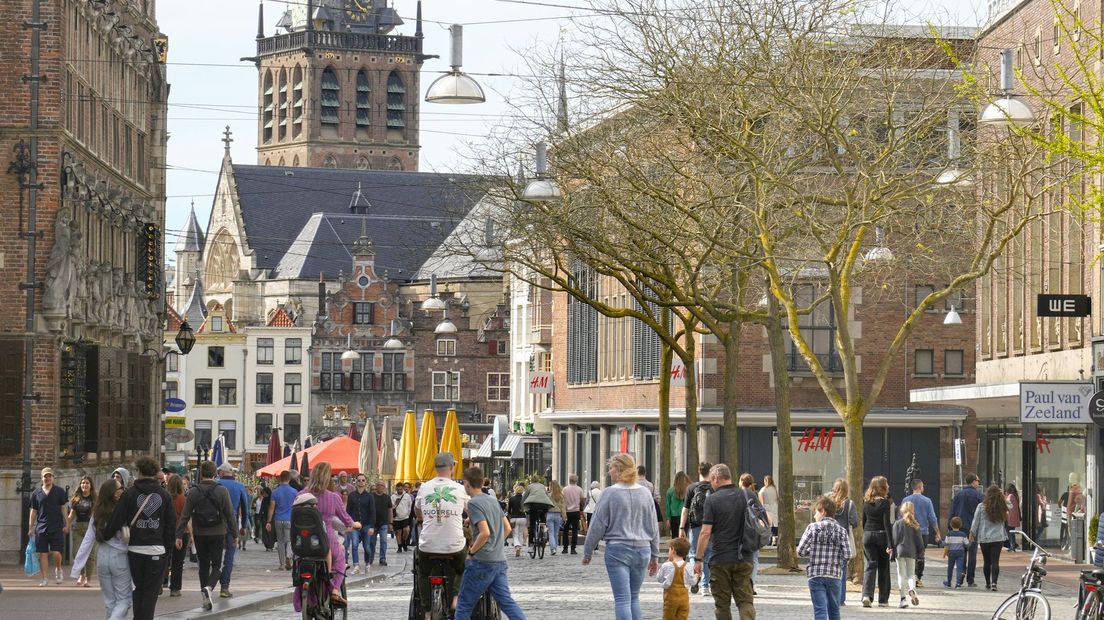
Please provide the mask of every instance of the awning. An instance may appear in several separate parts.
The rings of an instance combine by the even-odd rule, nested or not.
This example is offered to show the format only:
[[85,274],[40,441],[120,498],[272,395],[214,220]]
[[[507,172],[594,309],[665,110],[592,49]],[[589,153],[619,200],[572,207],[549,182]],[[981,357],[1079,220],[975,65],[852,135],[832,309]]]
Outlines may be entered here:
[[[497,456],[493,448],[494,435],[488,436],[475,454],[473,458],[479,460],[489,460],[496,458],[522,459],[524,456],[524,443],[540,443],[540,437],[514,434],[511,433],[506,436],[499,451],[503,456]],[[509,451],[509,457],[503,455]]]
[[[950,425],[966,420],[967,410],[954,407],[915,407],[907,409],[875,407],[867,416],[864,425],[872,427],[938,427]],[[609,425],[654,424],[658,423],[658,409],[642,409],[572,410],[560,410],[541,412],[541,418],[555,425],[582,424],[605,424]],[[829,426],[842,424],[838,415],[833,409],[795,408],[791,410],[792,424],[797,426],[806,425]],[[758,427],[774,427],[778,421],[774,409],[749,409],[739,409],[738,419],[741,426]],[[699,425],[723,423],[723,409],[710,407],[699,410],[698,421]],[[670,411],[671,424],[685,424],[685,409],[672,407]]]

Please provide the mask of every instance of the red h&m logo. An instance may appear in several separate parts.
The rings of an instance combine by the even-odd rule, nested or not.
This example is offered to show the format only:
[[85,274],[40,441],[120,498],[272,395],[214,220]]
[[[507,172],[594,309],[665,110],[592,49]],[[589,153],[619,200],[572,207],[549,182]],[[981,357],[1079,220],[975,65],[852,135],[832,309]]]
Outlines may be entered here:
[[1040,453],[1051,453],[1051,441],[1044,436],[1042,432],[1038,432],[1036,439],[1036,444],[1037,448]]
[[536,389],[546,389],[548,386],[548,376],[535,376],[531,378],[529,386],[531,390]]
[[802,436],[798,441],[798,450],[806,452],[813,451],[831,451],[835,430],[834,428],[825,428],[817,429],[811,428],[806,430]]

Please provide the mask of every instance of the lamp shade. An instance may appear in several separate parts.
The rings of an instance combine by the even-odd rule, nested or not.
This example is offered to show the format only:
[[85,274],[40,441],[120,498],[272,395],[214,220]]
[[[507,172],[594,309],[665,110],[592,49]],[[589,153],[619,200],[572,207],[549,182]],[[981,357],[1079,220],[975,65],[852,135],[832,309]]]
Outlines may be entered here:
[[951,310],[947,313],[943,322],[944,325],[960,325],[963,323],[959,314],[956,310],[952,304]]
[[949,168],[940,173],[934,181],[935,185],[944,187],[949,186],[954,186],[965,187],[973,185],[973,178],[965,171],[958,168]]
[[529,182],[523,191],[522,196],[523,200],[538,202],[555,200],[561,198],[561,192],[559,187],[554,180],[546,178],[538,178]]
[[888,247],[882,246],[876,246],[865,253],[864,259],[869,262],[886,262],[894,260],[894,254]]
[[438,324],[434,330],[436,334],[450,334],[455,333],[458,331],[455,325],[452,321],[447,318],[445,318]]
[[987,124],[995,126],[1005,126],[1015,124],[1025,124],[1030,123],[1034,120],[1034,116],[1029,106],[1020,100],[1010,97],[1003,97],[985,106],[978,120],[978,124]]
[[356,361],[360,356],[359,352],[350,349],[341,354],[341,358],[342,362],[347,362]]
[[404,343],[396,337],[393,336],[384,342],[383,348],[392,350],[399,349],[404,349],[405,347]]
[[425,311],[440,311],[446,308],[445,302],[439,298],[434,296],[427,299],[421,304],[421,309]]
[[186,355],[192,350],[196,340],[193,332],[187,321],[183,321],[179,331],[175,338],[175,342],[181,354]]
[[427,102],[443,104],[473,104],[484,103],[486,99],[483,89],[475,80],[455,68],[453,71],[437,78],[428,88],[425,99]]

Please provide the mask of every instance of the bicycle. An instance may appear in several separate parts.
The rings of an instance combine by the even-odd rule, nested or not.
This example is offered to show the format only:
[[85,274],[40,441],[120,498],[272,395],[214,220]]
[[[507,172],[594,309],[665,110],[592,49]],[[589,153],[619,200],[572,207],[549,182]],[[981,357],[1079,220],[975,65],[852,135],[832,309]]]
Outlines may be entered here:
[[1104,620],[1104,568],[1095,568],[1091,570],[1080,571],[1079,588],[1076,620]]
[[1045,565],[1050,554],[1021,530],[1017,529],[1011,532],[1019,535],[1033,546],[1033,552],[1021,581],[1020,589],[1003,601],[992,616],[992,620],[1051,620],[1051,609],[1048,601],[1041,591],[1042,581],[1047,572]]
[[[452,583],[454,576],[450,563],[454,559],[448,555],[429,555],[430,562],[429,577],[431,588],[431,620],[446,620],[452,617],[451,599],[454,594]],[[501,616],[497,606],[489,592],[485,592],[477,603],[472,615],[472,619],[485,620],[499,620]],[[408,620],[424,620],[424,614],[418,594],[418,556],[415,552],[413,567],[414,587],[409,605]]]
[[543,559],[545,553],[545,549],[549,540],[548,528],[546,523],[542,521],[537,526],[537,528],[533,535],[530,543],[529,554],[531,558],[538,558]]
[[[347,605],[336,604],[331,597],[331,588],[330,584],[331,574],[327,569],[325,560],[312,558],[296,558],[293,573],[295,587],[299,590],[302,620],[347,620]],[[347,600],[346,586],[343,579],[340,591],[342,599]]]

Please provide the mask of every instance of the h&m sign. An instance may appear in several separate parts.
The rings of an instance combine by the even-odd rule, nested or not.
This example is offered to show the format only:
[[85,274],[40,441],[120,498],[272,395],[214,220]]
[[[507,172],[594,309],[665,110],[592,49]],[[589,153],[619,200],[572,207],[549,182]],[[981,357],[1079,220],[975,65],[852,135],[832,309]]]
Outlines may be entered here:
[[1037,297],[1037,317],[1077,318],[1091,316],[1091,298],[1086,295],[1062,295],[1040,294]]
[[1021,382],[1019,386],[1020,398],[1020,421],[1024,423],[1048,423],[1089,424],[1093,422],[1089,409],[1094,391],[1093,384],[1086,382]]

